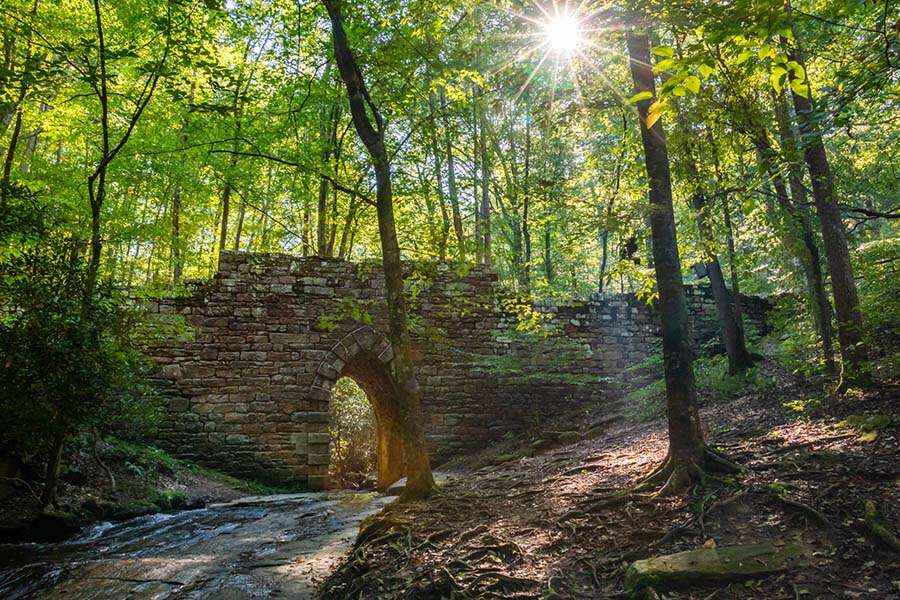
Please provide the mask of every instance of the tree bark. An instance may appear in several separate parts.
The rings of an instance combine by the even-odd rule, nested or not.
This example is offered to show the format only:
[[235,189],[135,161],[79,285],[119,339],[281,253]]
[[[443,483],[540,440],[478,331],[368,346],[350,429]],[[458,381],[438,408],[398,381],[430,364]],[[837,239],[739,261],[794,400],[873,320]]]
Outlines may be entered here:
[[522,270],[522,282],[523,288],[526,293],[530,292],[531,281],[532,246],[530,228],[530,170],[531,148],[531,119],[530,104],[526,104],[529,109],[526,115],[523,184],[522,201],[523,205],[521,226],[524,251],[524,262]]
[[441,216],[441,228],[440,235],[438,239],[438,254],[441,261],[446,261],[447,245],[450,227],[450,220],[446,204],[446,199],[443,185],[441,153],[438,146],[437,131],[437,126],[434,114],[435,110],[433,95],[429,96],[430,121],[431,129],[429,135],[429,143],[433,159],[433,164],[435,183],[437,189],[439,205]]
[[465,262],[465,238],[459,200],[455,168],[455,160],[453,152],[452,143],[451,130],[447,113],[447,106],[444,92],[442,88],[439,93],[441,105],[444,112],[444,143],[446,151],[447,160],[448,182],[448,194],[452,213],[453,227],[457,241],[458,249],[458,258],[461,262]]
[[704,191],[698,187],[693,194],[692,201],[701,241],[704,247],[705,261],[712,291],[716,302],[719,325],[729,364],[729,373],[737,373],[745,371],[753,365],[753,360],[747,349],[744,334],[732,302],[732,296],[726,286],[724,276],[717,256],[712,250],[712,232],[706,217],[707,206]]
[[821,265],[821,257],[808,212],[806,189],[803,184],[803,175],[802,158],[799,151],[799,144],[789,118],[782,94],[776,96],[773,91],[773,104],[782,147],[789,170],[789,182],[793,204],[793,211],[789,205],[782,205],[799,225],[807,257],[801,260],[807,278],[810,297],[810,306],[816,328],[819,333],[822,343],[825,368],[830,373],[837,373],[832,340],[833,336],[831,307],[827,299]]
[[652,246],[659,298],[658,302],[661,321],[669,444],[667,460],[645,481],[652,484],[659,480],[665,481],[660,493],[677,492],[695,479],[695,472],[704,462],[705,445],[696,404],[696,396],[687,308],[677,244],[668,155],[661,119],[647,127],[647,117],[652,100],[655,96],[655,86],[651,64],[650,45],[648,34],[629,31],[626,36],[630,67],[635,93],[650,92],[651,98],[637,102],[649,189]]
[[221,215],[220,224],[219,247],[219,257],[226,250],[228,227],[230,206],[231,186],[230,182],[226,180],[221,198]]
[[386,297],[389,315],[389,331],[394,354],[393,364],[404,444],[404,453],[407,482],[403,495],[405,499],[428,498],[436,489],[430,467],[421,418],[421,389],[416,378],[412,357],[399,246],[393,212],[390,164],[384,141],[384,124],[381,114],[369,94],[359,67],[344,30],[340,0],[323,0],[331,22],[334,53],[346,89],[354,126],[372,161],[376,179],[376,203],[386,287]]
[[[792,98],[801,137],[804,143],[804,157],[810,176],[813,197],[821,227],[829,273],[831,277],[842,362],[842,386],[854,382],[863,382],[868,379],[868,353],[863,338],[863,321],[846,236],[838,206],[834,197],[833,178],[822,137],[817,124],[807,75],[807,97],[795,91],[792,86]],[[799,49],[783,41],[789,48],[787,58],[806,68]],[[797,75],[792,71],[789,77],[793,78]],[[786,7],[790,12],[790,3],[786,2]]]
[[483,235],[483,263],[489,266],[492,264],[491,237],[491,219],[490,184],[491,173],[489,152],[487,147],[486,138],[488,130],[484,110],[479,110],[481,125],[480,145],[481,159],[482,191],[481,200],[481,208]]
[[479,130],[478,113],[475,90],[473,85],[472,96],[472,177],[472,194],[475,217],[475,264],[482,264],[484,259],[484,241],[482,208],[480,198],[481,178],[479,177],[480,153],[482,146],[482,141]]
[[62,460],[62,453],[66,437],[64,431],[59,431],[54,434],[47,465],[45,473],[45,484],[42,492],[41,501],[41,507],[45,509],[56,502],[57,487],[60,468]]

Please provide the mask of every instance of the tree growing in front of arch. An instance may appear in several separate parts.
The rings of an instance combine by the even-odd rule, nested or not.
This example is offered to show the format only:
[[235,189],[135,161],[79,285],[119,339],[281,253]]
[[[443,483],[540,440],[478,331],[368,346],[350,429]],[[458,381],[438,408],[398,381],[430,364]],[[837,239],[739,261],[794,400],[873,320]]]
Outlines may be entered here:
[[336,62],[346,90],[354,127],[371,160],[376,179],[376,208],[386,287],[386,300],[389,316],[389,334],[394,353],[393,362],[404,447],[404,456],[407,482],[401,499],[412,500],[427,498],[437,489],[432,476],[421,417],[421,389],[416,378],[412,357],[399,246],[394,216],[389,156],[385,144],[385,123],[377,105],[370,96],[361,71],[346,34],[340,0],[322,0],[331,21],[333,48]]

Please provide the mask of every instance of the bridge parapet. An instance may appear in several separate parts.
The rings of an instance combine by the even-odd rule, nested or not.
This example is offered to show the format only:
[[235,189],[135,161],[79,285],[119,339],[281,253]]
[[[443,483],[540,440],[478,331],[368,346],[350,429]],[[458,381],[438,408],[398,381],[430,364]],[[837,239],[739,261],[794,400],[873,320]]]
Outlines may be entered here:
[[[388,342],[383,275],[377,262],[353,263],[332,259],[225,252],[215,277],[185,297],[151,301],[151,312],[182,315],[193,330],[191,339],[178,339],[159,345],[152,352],[168,397],[166,415],[159,434],[161,442],[178,455],[245,477],[322,487],[326,482],[329,455],[328,405],[332,383],[344,374],[357,380],[376,405],[387,401],[392,351]],[[596,383],[578,386],[556,382],[504,385],[477,364],[477,357],[502,355],[508,349],[499,334],[510,319],[494,272],[480,266],[462,273],[439,263],[406,264],[414,356],[423,393],[426,433],[438,461],[462,450],[478,447],[522,423],[545,417],[580,402],[601,402],[606,390],[602,380],[647,357],[658,337],[655,311],[631,296],[612,296],[558,306],[542,305],[565,335],[591,347],[591,357],[571,367],[573,371],[595,375]],[[694,336],[701,342],[716,335],[715,304],[706,289],[688,289]],[[758,325],[764,322],[764,304],[747,302],[747,312]]]

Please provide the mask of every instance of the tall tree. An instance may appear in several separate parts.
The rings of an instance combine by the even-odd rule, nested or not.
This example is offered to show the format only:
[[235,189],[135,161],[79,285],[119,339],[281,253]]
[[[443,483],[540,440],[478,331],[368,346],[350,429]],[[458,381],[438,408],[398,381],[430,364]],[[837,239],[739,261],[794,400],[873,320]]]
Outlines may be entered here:
[[651,486],[661,483],[658,494],[678,492],[701,478],[706,469],[732,469],[733,465],[706,446],[702,432],[697,405],[687,308],[676,235],[668,154],[661,119],[651,109],[656,94],[648,33],[631,30],[625,33],[631,72],[636,97],[644,97],[636,103],[640,119],[644,159],[649,184],[651,239],[658,294],[658,305],[661,321],[669,447],[666,459],[643,481],[642,486]]
[[[840,212],[835,199],[833,178],[812,98],[812,92],[799,46],[782,37],[782,43],[788,47],[788,58],[801,68],[791,70],[788,76],[797,84],[791,85],[793,103],[803,143],[804,156],[810,176],[813,197],[821,227],[829,273],[831,278],[842,361],[842,379],[844,384],[867,379],[867,367],[868,353],[863,338],[863,320],[845,232]],[[792,11],[789,0],[785,5],[787,10]],[[797,39],[795,30],[793,38]]]
[[370,157],[375,172],[377,212],[388,306],[390,338],[394,354],[393,363],[404,443],[404,453],[407,483],[402,496],[407,499],[428,498],[436,488],[431,472],[421,419],[421,389],[416,378],[411,352],[401,260],[394,217],[390,162],[385,143],[385,123],[377,106],[370,96],[360,69],[345,32],[340,0],[322,0],[331,20],[334,53],[347,94],[354,126]]

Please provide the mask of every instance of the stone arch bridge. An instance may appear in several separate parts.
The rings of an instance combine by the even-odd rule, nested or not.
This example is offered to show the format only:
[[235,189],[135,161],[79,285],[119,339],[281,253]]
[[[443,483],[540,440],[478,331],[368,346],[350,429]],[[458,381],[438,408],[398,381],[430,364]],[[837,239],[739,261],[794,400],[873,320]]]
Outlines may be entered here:
[[[163,319],[183,317],[189,326],[187,335],[173,336],[150,352],[160,367],[156,378],[166,397],[165,415],[158,434],[160,443],[178,456],[215,467],[238,476],[318,488],[326,487],[329,457],[328,408],[332,384],[343,375],[353,378],[367,394],[376,413],[379,487],[387,486],[402,475],[402,448],[399,444],[392,372],[392,350],[388,338],[383,275],[378,262],[353,263],[332,259],[224,252],[214,279],[192,285],[188,296],[150,301],[150,310]],[[426,433],[435,462],[498,438],[512,428],[584,401],[600,402],[605,396],[602,380],[647,357],[658,337],[657,315],[631,295],[608,296],[562,305],[538,305],[570,338],[591,346],[591,356],[567,367],[573,373],[596,375],[593,383],[578,386],[551,381],[520,385],[504,384],[482,367],[478,357],[502,355],[509,349],[501,334],[512,318],[494,273],[478,265],[462,275],[445,264],[406,264],[414,354],[419,381],[423,389]],[[705,288],[687,288],[693,335],[700,342],[717,336],[714,300]],[[763,325],[767,302],[747,297],[744,309],[758,326]]]

